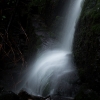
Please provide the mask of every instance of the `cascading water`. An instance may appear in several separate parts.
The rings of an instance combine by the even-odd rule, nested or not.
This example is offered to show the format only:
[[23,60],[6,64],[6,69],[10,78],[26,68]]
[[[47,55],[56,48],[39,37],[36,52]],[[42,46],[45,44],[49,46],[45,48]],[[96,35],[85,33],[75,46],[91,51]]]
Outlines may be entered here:
[[75,27],[79,17],[81,11],[81,7],[83,0],[71,0],[70,3],[69,8],[66,14],[65,19],[64,27],[61,33],[62,37],[61,35],[62,39],[61,40],[62,45],[62,49],[64,49],[71,52],[73,39],[74,34],[75,30]]
[[73,80],[75,77],[75,75],[73,79],[70,75],[75,72],[75,68],[73,66],[72,61],[71,57],[72,58],[71,54],[72,52],[72,46],[73,38],[75,30],[75,27],[79,16],[81,11],[81,5],[83,1],[84,0],[71,0],[70,3],[69,8],[67,12],[66,18],[64,26],[64,30],[63,28],[61,35],[62,35],[61,41],[61,45],[57,49],[47,50],[40,54],[37,58],[35,62],[31,67],[26,80],[27,86],[25,85],[22,86],[27,88],[26,89],[26,90],[31,93],[38,95],[43,95],[44,92],[48,92],[48,94],[53,93],[59,88],[59,84],[62,80],[63,82],[63,76],[65,76],[64,78],[66,82],[67,86],[65,88],[71,87],[69,81]]

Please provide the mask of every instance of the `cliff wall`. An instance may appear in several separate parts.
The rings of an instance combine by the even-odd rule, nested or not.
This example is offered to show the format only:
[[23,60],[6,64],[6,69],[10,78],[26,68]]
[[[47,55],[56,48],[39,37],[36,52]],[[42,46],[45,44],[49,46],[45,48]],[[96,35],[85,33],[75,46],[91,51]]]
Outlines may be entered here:
[[[81,88],[80,87],[79,93],[76,99],[77,100],[87,100],[88,97],[88,100],[99,100],[97,96],[100,92],[100,66],[99,62],[100,58],[100,25],[100,0],[85,0],[82,12],[78,23],[76,27],[76,29],[73,47],[74,59],[74,61],[77,67],[79,75],[79,80],[78,84],[80,84]],[[93,97],[94,95],[94,99]]]

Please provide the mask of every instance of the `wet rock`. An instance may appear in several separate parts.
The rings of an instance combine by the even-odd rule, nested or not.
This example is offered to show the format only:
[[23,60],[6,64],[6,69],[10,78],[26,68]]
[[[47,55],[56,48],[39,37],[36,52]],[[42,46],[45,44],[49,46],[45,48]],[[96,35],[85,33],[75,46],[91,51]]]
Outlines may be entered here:
[[31,95],[26,92],[27,91],[21,90],[18,95],[19,96],[21,100],[51,100],[51,97],[49,96],[45,97],[32,95]]
[[[91,91],[95,91],[98,96],[100,95],[100,64],[99,65],[100,53],[99,47],[100,41],[99,42],[100,36],[100,19],[99,21],[100,15],[100,10],[98,9],[100,6],[100,1],[98,0],[85,0],[84,3],[83,9],[81,14],[80,19],[77,25],[74,39],[73,46],[74,61],[79,73],[80,83],[79,83],[83,88],[84,84],[87,84],[86,90],[85,91],[82,89],[79,91],[77,99],[74,100],[100,100],[100,99],[92,99],[94,94],[94,98],[96,98],[95,93]],[[80,91],[84,91],[84,92],[79,93],[81,92]],[[88,97],[91,96],[91,98]]]
[[66,97],[60,96],[57,96],[53,97],[53,100],[74,100],[74,98],[72,97]]
[[51,100],[51,96],[49,96],[45,97],[32,95],[27,93],[26,91],[22,90],[18,93],[18,95],[11,91],[2,90],[0,93],[0,100]]
[[20,100],[18,95],[10,91],[2,91],[0,94],[0,100]]

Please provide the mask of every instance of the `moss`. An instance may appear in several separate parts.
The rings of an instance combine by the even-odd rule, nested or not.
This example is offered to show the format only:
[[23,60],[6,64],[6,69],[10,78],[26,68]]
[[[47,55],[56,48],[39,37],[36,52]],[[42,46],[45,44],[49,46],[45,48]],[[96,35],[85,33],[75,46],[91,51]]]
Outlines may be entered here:
[[98,94],[96,92],[89,88],[89,84],[84,83],[80,88],[80,89],[74,100],[99,100],[100,99],[100,95],[99,97]]
[[[80,91],[78,95],[77,93],[77,97],[76,95],[75,100],[100,100],[100,98],[95,92],[91,91],[90,93],[86,94],[85,95],[84,91],[81,91],[81,93]],[[87,91],[88,91],[88,90],[87,89]]]
[[[97,25],[93,25],[91,28],[91,31],[95,33],[96,33],[100,32],[100,25],[99,24],[95,24]],[[98,33],[98,35],[99,35],[99,34]]]
[[[100,78],[99,71],[100,73],[100,68],[99,64],[98,59],[100,59],[99,47],[100,41],[99,42],[100,36],[99,38],[100,30],[100,19],[99,21],[100,15],[100,0],[85,0],[85,1],[81,15],[76,31],[75,35],[73,48],[74,56],[74,61],[78,69],[79,75],[81,82],[81,86],[82,86],[85,84],[83,83],[88,84],[88,88],[87,86],[85,90],[83,90],[81,87],[75,100],[98,100],[99,96],[100,90],[97,89],[100,88]],[[88,91],[86,90],[91,89],[92,91],[92,92],[88,94],[84,94],[84,91]]]

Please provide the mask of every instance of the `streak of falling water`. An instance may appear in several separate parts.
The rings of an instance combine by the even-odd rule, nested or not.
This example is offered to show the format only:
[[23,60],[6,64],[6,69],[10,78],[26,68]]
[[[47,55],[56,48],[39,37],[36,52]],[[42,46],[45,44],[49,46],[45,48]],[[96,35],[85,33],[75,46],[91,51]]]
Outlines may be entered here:
[[82,7],[81,7],[83,0],[71,0],[69,6],[69,8],[67,12],[65,12],[66,14],[66,18],[65,22],[64,29],[63,29],[60,37],[62,37],[61,40],[61,44],[59,50],[58,48],[53,50],[48,50],[39,55],[36,60],[34,64],[31,66],[26,80],[27,86],[25,85],[22,86],[25,87],[28,92],[38,95],[43,95],[43,92],[47,92],[48,90],[48,94],[55,92],[59,86],[59,81],[61,81],[61,79],[65,74],[65,77],[64,77],[68,85],[69,86],[65,86],[65,88],[69,87],[71,85],[68,82],[75,78],[75,75],[74,78],[70,77],[69,75],[75,72],[75,68],[73,66],[71,58],[72,58],[71,53],[73,38],[75,30],[76,23],[79,17],[81,10]]
[[61,35],[63,35],[60,37],[62,37],[61,41],[62,45],[62,49],[64,49],[70,52],[72,48],[72,44],[75,30],[75,27],[79,17],[81,11],[81,7],[83,0],[71,0],[70,3],[69,8],[66,14],[64,26],[64,30],[63,28]]

